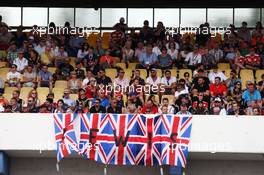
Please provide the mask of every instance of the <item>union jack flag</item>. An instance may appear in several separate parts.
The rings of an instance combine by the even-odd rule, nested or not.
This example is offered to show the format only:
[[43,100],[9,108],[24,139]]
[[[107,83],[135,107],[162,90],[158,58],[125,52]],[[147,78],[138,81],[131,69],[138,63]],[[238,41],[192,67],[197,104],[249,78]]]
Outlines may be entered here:
[[75,137],[74,125],[73,123],[77,116],[76,114],[56,114],[55,113],[54,118],[55,138],[57,146],[57,160],[58,162],[65,157],[69,155],[73,152],[79,152],[78,147],[76,136]]
[[127,165],[142,165],[149,166],[162,165],[166,164],[181,167],[185,167],[186,165],[188,153],[188,147],[192,124],[192,116],[159,115],[155,116],[153,115],[131,114],[82,114],[81,119],[80,140],[79,145],[80,153],[85,157],[99,162],[104,164]]

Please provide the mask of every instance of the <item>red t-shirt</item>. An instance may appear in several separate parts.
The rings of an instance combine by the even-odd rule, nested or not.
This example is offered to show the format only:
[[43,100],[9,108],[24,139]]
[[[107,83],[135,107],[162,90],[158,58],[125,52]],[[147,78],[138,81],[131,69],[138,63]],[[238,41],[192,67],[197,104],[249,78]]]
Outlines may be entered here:
[[100,62],[103,64],[107,62],[108,62],[108,64],[112,65],[114,62],[114,58],[110,56],[104,55],[106,56],[103,56],[100,58]]
[[218,86],[215,84],[211,84],[210,87],[210,93],[213,92],[213,95],[216,96],[222,96],[224,92],[227,92],[227,89],[225,85],[221,83],[221,84],[218,85]]
[[[149,113],[148,111],[148,114],[157,114],[158,112],[158,107],[155,105],[153,105],[150,111]],[[147,112],[147,108],[148,109],[146,105],[144,105],[141,111],[141,113],[146,114]]]
[[245,59],[246,57],[246,64],[250,65],[254,65],[258,64],[258,66],[261,62],[261,59],[259,55],[257,54],[253,55],[246,55]]
[[[206,110],[208,107],[208,103],[204,101],[202,102],[203,104],[203,106]],[[194,101],[192,106],[194,107],[192,108],[197,108],[198,101]]]

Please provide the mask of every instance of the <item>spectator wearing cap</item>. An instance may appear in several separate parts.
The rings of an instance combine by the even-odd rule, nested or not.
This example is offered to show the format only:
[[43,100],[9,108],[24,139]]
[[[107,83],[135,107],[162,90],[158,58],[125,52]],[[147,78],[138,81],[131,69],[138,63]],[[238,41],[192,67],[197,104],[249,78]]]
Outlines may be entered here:
[[171,76],[171,72],[170,70],[166,70],[165,72],[165,76],[161,78],[161,83],[165,89],[165,92],[163,93],[168,94],[173,94],[175,93],[176,83],[177,80],[176,77]]
[[68,88],[64,89],[64,91],[63,100],[66,105],[70,107],[71,106],[75,105],[75,101],[74,100],[70,98],[70,89],[66,89]]
[[72,71],[70,75],[70,79],[68,80],[67,85],[68,87],[66,88],[70,89],[71,93],[76,94],[78,91],[82,86],[82,81],[79,79],[78,79],[75,71]]
[[14,61],[18,56],[18,50],[15,42],[13,42],[10,44],[10,48],[9,46],[7,54],[7,59],[10,65],[12,65]]
[[221,82],[221,78],[220,77],[216,77],[215,79],[215,83],[211,83],[210,86],[210,91],[209,89],[211,97],[214,98],[218,96],[224,98],[226,97],[227,93],[227,87]]
[[179,112],[175,113],[178,115],[191,115],[191,114],[188,110],[188,105],[185,103],[181,103]]
[[197,64],[201,63],[202,59],[202,58],[201,54],[200,54],[197,46],[195,46],[193,51],[187,54],[185,60],[184,60],[186,65],[187,65],[188,68],[194,70],[197,65]]
[[232,91],[234,87],[236,82],[241,82],[241,81],[237,76],[237,74],[235,70],[231,70],[230,74],[230,78],[227,79],[225,83],[227,88],[228,88],[228,91]]
[[224,83],[227,79],[223,72],[222,71],[218,71],[218,70],[217,66],[215,66],[212,71],[208,74],[208,77],[211,83],[215,83],[215,79],[216,77],[220,77],[223,82],[224,80]]
[[104,106],[100,105],[101,104],[101,100],[100,99],[96,99],[94,102],[93,106],[90,108],[89,112],[92,113],[106,113],[106,110]]
[[146,82],[146,84],[152,85],[153,87],[153,85],[158,86],[160,86],[161,82],[161,78],[157,75],[157,69],[156,68],[152,68],[150,71],[150,75],[151,76],[147,77]]
[[246,101],[244,102],[248,105],[246,106],[252,106],[253,102],[255,102],[259,105],[257,106],[262,106],[261,96],[260,92],[256,89],[254,83],[250,81],[248,82],[247,83],[247,88],[243,93],[242,98]]
[[52,73],[48,71],[48,69],[47,65],[42,65],[42,67],[38,74],[38,86],[41,87],[49,87],[51,91],[52,89]]
[[151,99],[148,99],[146,103],[143,107],[141,111],[142,114],[157,114],[158,112],[158,108]]
[[172,67],[173,62],[172,57],[167,53],[167,49],[164,45],[161,49],[161,53],[162,54],[158,55],[158,67],[161,69],[171,69]]
[[209,112],[209,114],[215,115],[219,115],[224,116],[227,114],[226,110],[223,106],[222,101],[220,97],[216,97],[212,103],[211,108]]
[[14,60],[13,64],[17,65],[17,70],[18,72],[23,73],[25,68],[28,66],[28,61],[25,57],[24,59],[24,51],[21,49],[19,49],[18,52],[18,57]]
[[6,78],[8,86],[13,87],[17,87],[19,90],[21,87],[21,83],[20,85],[21,78],[22,78],[20,73],[17,71],[17,67],[14,63],[11,67],[11,70],[7,73]]
[[40,55],[45,52],[46,45],[46,41],[43,39],[41,39],[37,46],[34,47],[34,51],[35,49],[38,53]]
[[249,54],[245,56],[245,67],[249,69],[256,70],[260,68],[261,68],[261,59],[259,55],[255,53],[255,48],[251,47],[250,49],[250,53]]
[[137,68],[141,68],[145,69],[144,68],[149,70],[150,69],[155,67],[156,69],[157,67],[157,65],[156,64],[158,60],[157,61],[157,56],[154,52],[153,54],[152,47],[152,45],[150,44],[148,44],[146,48],[146,52],[143,52],[143,53],[139,55],[139,61],[141,63],[137,65]]

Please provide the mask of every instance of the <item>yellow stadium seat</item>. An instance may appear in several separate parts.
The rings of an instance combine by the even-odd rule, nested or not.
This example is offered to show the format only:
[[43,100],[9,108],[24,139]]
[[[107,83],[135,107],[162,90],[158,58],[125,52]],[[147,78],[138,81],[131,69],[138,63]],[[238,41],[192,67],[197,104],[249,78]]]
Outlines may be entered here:
[[124,63],[116,63],[115,66],[119,67],[125,70],[126,68],[126,64]]
[[58,88],[67,88],[68,84],[67,85],[67,81],[63,80],[57,80],[55,83],[55,87]]
[[230,64],[228,63],[219,63],[217,64],[218,68],[218,69],[225,70],[226,69],[230,69]]
[[218,69],[218,71],[222,71],[225,75],[228,79],[230,77],[231,69]]
[[49,93],[49,88],[45,87],[38,87],[37,89],[38,97],[40,101],[40,104],[43,104],[46,100],[46,98]]
[[264,70],[256,70],[256,81],[257,83],[263,79],[260,77],[264,74]]
[[192,79],[192,70],[190,69],[180,69],[179,72],[179,79],[184,79],[184,73],[187,72],[190,74],[190,78]]
[[117,73],[117,70],[115,69],[105,69],[106,75],[112,79],[112,80],[116,77]]
[[242,82],[242,89],[245,89],[246,87],[246,85],[247,81],[251,81],[254,82],[254,78],[253,71],[249,69],[242,69],[240,72],[240,78]]
[[25,101],[27,101],[28,96],[30,91],[34,89],[31,87],[22,87],[20,93],[20,98],[24,100]]
[[135,69],[137,64],[139,63],[129,63],[128,66],[128,68],[133,69]]
[[161,69],[157,69],[157,75],[158,77],[162,77],[163,75],[162,70]]
[[176,96],[172,95],[162,95],[161,99],[161,103],[163,106],[163,100],[164,98],[168,98],[169,102],[170,105],[174,103],[174,97]]
[[9,102],[12,97],[12,94],[14,90],[18,90],[17,89],[16,87],[5,87],[4,94],[3,95]]
[[132,69],[124,69],[125,73],[125,77],[129,79],[130,80],[132,76]]
[[54,87],[52,90],[52,91],[54,94],[54,101],[57,102],[58,100],[63,98],[64,90],[66,88],[60,87]]
[[55,73],[57,68],[55,67],[48,67],[48,71],[52,73],[53,75]]
[[0,68],[0,76],[4,82],[5,80],[6,82],[6,76],[10,69],[11,68]]
[[177,69],[173,68],[175,69],[169,69],[171,72],[171,76],[177,77]]
[[145,69],[137,69],[140,70],[140,77],[144,79],[145,81],[147,77],[147,70]]
[[0,68],[4,68],[8,66],[8,63],[6,62],[0,62]]

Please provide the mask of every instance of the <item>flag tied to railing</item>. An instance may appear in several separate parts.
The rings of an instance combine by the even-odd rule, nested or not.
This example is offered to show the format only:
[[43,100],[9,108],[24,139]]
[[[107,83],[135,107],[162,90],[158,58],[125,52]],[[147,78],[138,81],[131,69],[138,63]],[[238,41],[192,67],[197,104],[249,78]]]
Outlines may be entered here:
[[[188,148],[192,125],[192,116],[162,115],[125,114],[88,114],[58,114],[54,115],[55,131],[57,146],[57,158],[59,162],[64,157],[74,152],[78,153],[86,158],[108,165],[108,164],[119,165],[142,165],[146,166],[165,165],[171,165],[185,168],[188,155]],[[78,135],[77,137],[73,124],[77,117],[80,124]]]

